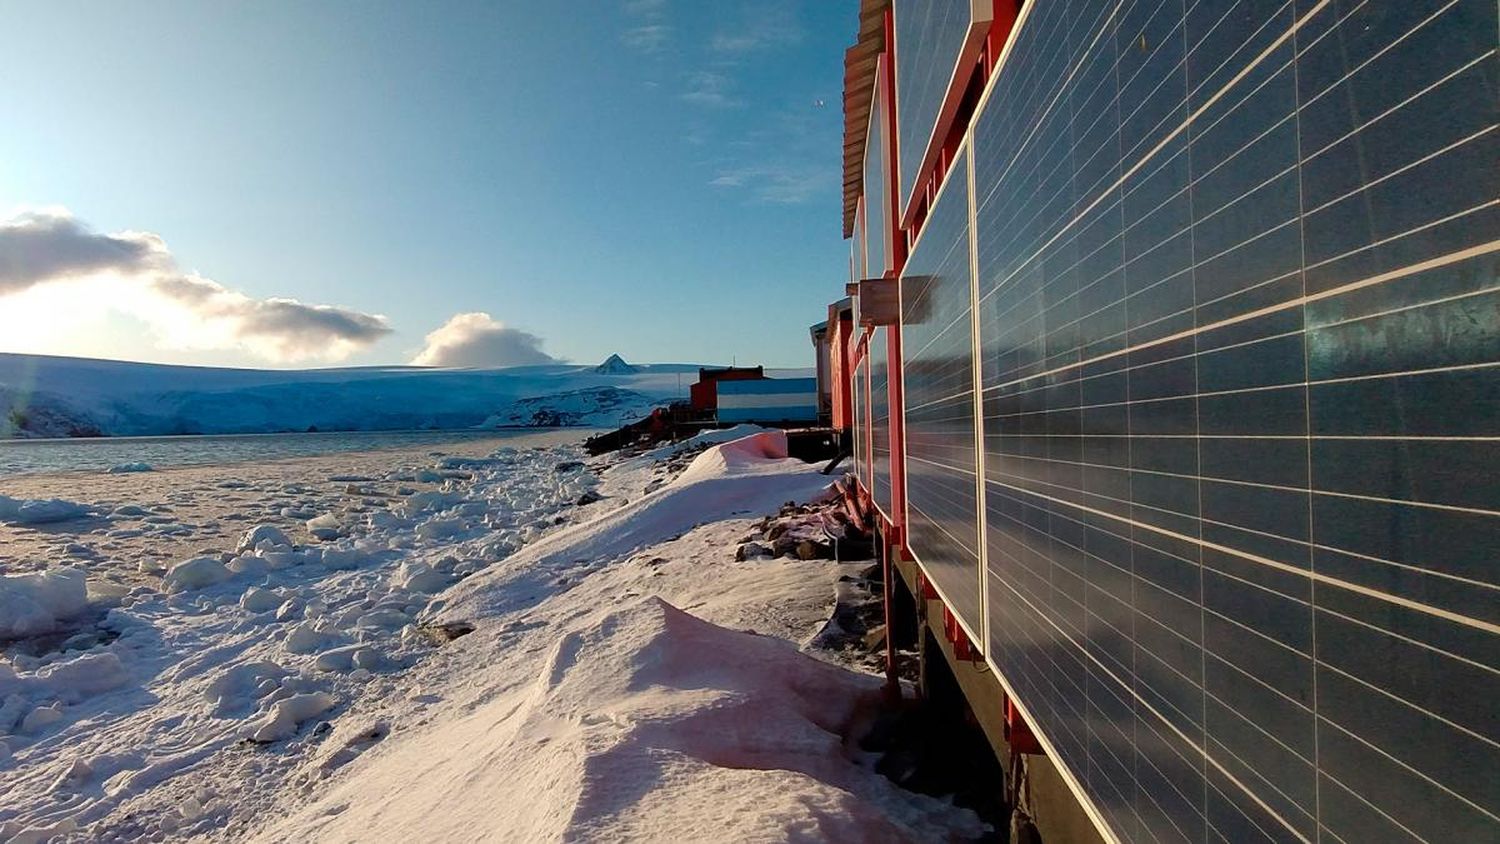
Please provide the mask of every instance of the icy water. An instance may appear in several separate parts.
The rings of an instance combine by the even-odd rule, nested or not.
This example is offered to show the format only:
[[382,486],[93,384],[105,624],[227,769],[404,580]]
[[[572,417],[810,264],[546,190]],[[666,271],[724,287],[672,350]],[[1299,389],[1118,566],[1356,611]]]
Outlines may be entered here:
[[121,464],[143,462],[155,468],[268,460],[471,441],[478,439],[507,439],[535,435],[539,429],[481,430],[294,433],[28,440],[0,440],[0,477],[62,471],[102,471]]

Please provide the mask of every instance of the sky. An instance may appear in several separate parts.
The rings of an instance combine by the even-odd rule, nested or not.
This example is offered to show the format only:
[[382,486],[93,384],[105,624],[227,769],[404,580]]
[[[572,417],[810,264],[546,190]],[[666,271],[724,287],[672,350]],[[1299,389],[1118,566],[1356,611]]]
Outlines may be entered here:
[[0,0],[0,350],[178,363],[268,367],[406,364],[497,366],[561,360],[592,364],[616,352],[629,361],[811,366],[808,328],[842,290],[849,248],[841,235],[842,54],[857,32],[854,0],[585,0],[581,2],[92,2]]

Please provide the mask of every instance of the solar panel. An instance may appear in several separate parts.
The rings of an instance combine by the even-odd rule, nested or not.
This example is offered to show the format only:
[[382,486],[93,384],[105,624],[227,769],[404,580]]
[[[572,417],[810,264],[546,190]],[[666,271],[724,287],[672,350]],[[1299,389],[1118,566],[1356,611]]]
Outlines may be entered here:
[[876,327],[872,333],[870,343],[870,401],[872,425],[871,436],[872,464],[872,480],[871,493],[877,506],[889,518],[892,514],[890,414],[888,388],[888,333],[885,327]]
[[963,57],[972,53],[984,21],[977,20],[974,11],[976,4],[967,0],[893,0],[896,67],[896,100],[899,164],[899,207],[903,213],[910,203],[924,160],[928,160],[940,138],[936,137],[939,119]]
[[[987,657],[1109,827],[1124,840],[1500,840],[1500,567],[1500,283],[1496,280],[1500,201],[1495,4],[1493,0],[1112,2],[1056,0],[1029,6],[972,130],[983,427]],[[965,341],[943,342],[932,332],[962,307],[936,305],[907,330],[907,381],[912,513],[935,511],[921,533],[963,549],[972,441],[963,441]],[[916,277],[941,276],[932,253],[967,235],[960,221],[935,209],[909,266]],[[966,602],[955,606],[979,630],[980,615]],[[914,305],[933,284],[912,284]]]
[[864,361],[854,368],[851,379],[851,398],[853,413],[852,437],[853,463],[856,478],[868,488],[869,468],[869,457],[866,427],[868,416],[867,394]]
[[871,115],[865,150],[865,161],[862,187],[865,206],[865,230],[867,262],[866,275],[871,278],[882,277],[892,264],[889,240],[890,225],[885,138],[886,128],[881,75],[877,70],[875,88],[871,104]]
[[967,151],[958,157],[902,273],[901,282],[907,497],[909,546],[950,606],[968,622],[977,621],[981,609],[979,557],[977,464],[974,392],[972,309]]

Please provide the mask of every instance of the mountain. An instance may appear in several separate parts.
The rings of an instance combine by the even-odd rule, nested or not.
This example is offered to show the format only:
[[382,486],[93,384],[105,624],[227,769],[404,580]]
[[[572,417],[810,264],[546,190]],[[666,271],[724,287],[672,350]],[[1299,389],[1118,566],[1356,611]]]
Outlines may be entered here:
[[0,437],[125,436],[360,430],[447,429],[505,425],[616,425],[633,420],[677,396],[680,381],[696,374],[698,366],[674,364],[629,365],[614,355],[600,367],[556,364],[485,370],[412,367],[365,367],[290,371],[179,366],[32,355],[0,354]]
[[612,354],[605,361],[594,368],[595,373],[607,375],[620,375],[635,374],[640,371],[639,367],[629,364],[617,354]]

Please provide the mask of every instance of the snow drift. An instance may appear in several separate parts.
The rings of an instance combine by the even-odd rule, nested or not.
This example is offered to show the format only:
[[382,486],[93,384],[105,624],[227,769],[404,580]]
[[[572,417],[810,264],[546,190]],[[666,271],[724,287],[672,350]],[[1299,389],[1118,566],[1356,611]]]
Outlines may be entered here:
[[977,819],[936,800],[905,792],[859,762],[859,753],[842,738],[878,693],[879,680],[809,658],[784,640],[724,629],[693,617],[656,598],[645,598],[592,614],[561,635],[527,684],[457,720],[413,738],[342,781],[312,808],[263,832],[261,840],[366,840],[375,829],[385,840],[828,840],[873,841],[937,840],[981,832]]

